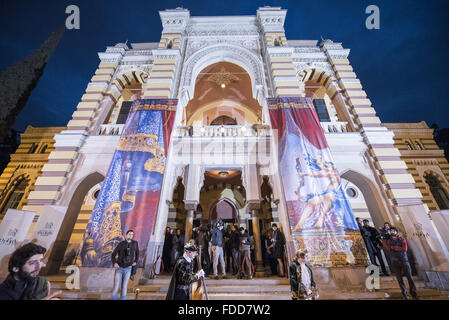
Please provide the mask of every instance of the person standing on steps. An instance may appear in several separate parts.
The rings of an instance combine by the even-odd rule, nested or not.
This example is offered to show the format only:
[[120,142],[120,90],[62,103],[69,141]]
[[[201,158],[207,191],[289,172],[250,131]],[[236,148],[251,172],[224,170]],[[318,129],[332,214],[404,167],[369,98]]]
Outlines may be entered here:
[[125,240],[119,243],[112,253],[111,256],[112,264],[116,270],[115,279],[115,284],[111,298],[111,300],[116,300],[117,298],[119,287],[121,287],[121,295],[120,300],[126,300],[127,290],[128,283],[131,275],[132,267],[137,265],[139,254],[138,241],[132,240],[134,236],[134,230],[128,230],[125,236]]
[[215,228],[212,231],[212,238],[211,238],[213,257],[213,271],[215,279],[218,279],[218,262],[221,265],[223,278],[226,279],[226,270],[223,253],[223,223],[220,221],[218,221]]
[[198,254],[198,248],[194,244],[188,243],[184,246],[184,253],[182,257],[178,259],[175,265],[172,277],[170,283],[168,291],[166,296],[166,300],[191,300],[191,284],[196,281],[198,281],[200,277],[204,277],[204,272],[201,268],[195,275],[193,271],[194,261]]
[[284,269],[284,262],[283,264],[284,255],[285,237],[278,227],[276,223],[272,225],[273,235],[271,242],[272,241],[274,245],[274,256],[278,263],[279,269],[279,274],[280,278],[285,276]]
[[242,227],[240,227],[239,232],[240,230],[239,242],[240,240],[239,252],[239,256],[238,263],[239,273],[238,278],[241,279],[245,277],[245,273],[243,269],[245,264],[248,272],[246,275],[249,279],[252,279],[252,269],[250,253],[250,247],[251,243],[249,235],[247,230],[246,230]]
[[[382,255],[381,251],[382,245],[379,232],[373,227],[369,226],[369,222],[368,218],[363,220],[363,225],[366,231],[368,231],[370,236],[371,242],[373,243],[374,247],[374,259],[376,256],[381,266],[382,273],[381,275],[387,276],[389,275],[386,269],[384,261]],[[379,266],[375,260],[374,265]]]
[[410,288],[410,292],[412,296],[415,300],[419,300],[418,299],[416,288],[412,277],[411,268],[408,260],[407,253],[407,243],[406,239],[399,236],[398,233],[398,229],[393,226],[390,230],[390,239],[383,241],[384,246],[390,253],[390,257],[392,265],[392,269],[400,286],[403,297],[408,301],[407,289],[403,280],[403,275],[405,275],[407,279]]
[[314,300],[319,297],[316,291],[316,285],[314,281],[312,269],[309,264],[306,263],[306,254],[298,250],[295,255],[295,257],[289,267],[289,275],[292,294],[292,300]]

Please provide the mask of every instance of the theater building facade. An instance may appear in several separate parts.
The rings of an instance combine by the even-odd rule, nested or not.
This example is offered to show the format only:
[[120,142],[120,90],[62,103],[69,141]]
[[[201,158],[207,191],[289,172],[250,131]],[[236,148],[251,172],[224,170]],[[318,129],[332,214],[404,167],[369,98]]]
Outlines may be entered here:
[[378,229],[386,220],[406,234],[418,276],[424,277],[427,271],[447,271],[449,241],[447,223],[449,165],[432,144],[431,151],[424,150],[429,138],[422,138],[422,150],[407,151],[405,141],[409,138],[415,144],[419,134],[429,134],[428,128],[416,128],[417,135],[393,124],[383,125],[348,59],[351,50],[332,40],[288,40],[283,27],[287,11],[277,7],[262,7],[252,16],[194,17],[186,8],[160,11],[163,30],[159,42],[115,44],[98,53],[100,62],[65,129],[54,135],[54,147],[23,209],[36,213],[26,237],[32,241],[45,221],[54,221],[55,231],[48,243],[47,274],[57,273],[71,251],[81,267],[81,285],[89,290],[110,290],[113,283],[113,270],[109,255],[128,229],[133,229],[140,246],[139,277],[150,278],[160,271],[160,259],[166,226],[183,229],[188,241],[195,226],[220,219],[246,227],[255,238],[256,275],[263,275],[261,237],[276,222],[286,237],[286,258],[290,262],[296,249],[306,250],[310,261],[322,278],[333,277],[356,286],[365,283],[368,257],[355,217],[367,218]]

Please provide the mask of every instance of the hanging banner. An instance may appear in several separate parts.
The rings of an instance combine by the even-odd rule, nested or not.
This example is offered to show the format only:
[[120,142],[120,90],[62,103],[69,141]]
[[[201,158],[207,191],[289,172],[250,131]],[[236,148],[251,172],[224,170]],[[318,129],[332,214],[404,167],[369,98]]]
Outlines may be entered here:
[[297,97],[293,98],[277,98],[268,100],[270,117],[273,129],[278,131],[278,148],[279,168],[286,200],[289,220],[296,249],[307,250],[309,260],[312,265],[324,267],[337,267],[351,265],[367,265],[367,257],[361,234],[349,203],[342,188],[339,175],[337,171],[317,115],[310,98]]
[[80,254],[83,267],[112,267],[111,254],[118,243],[124,240],[125,233],[129,230],[134,230],[134,240],[138,241],[140,253],[138,267],[143,267],[146,250],[151,235],[158,206],[170,136],[173,125],[175,115],[177,100],[169,99],[143,99],[134,101],[107,174],[103,183],[84,235],[82,249]]

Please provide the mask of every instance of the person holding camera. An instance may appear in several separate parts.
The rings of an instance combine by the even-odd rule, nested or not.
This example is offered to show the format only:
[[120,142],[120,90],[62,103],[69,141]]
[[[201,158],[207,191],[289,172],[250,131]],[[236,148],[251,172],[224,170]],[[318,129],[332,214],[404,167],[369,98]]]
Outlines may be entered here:
[[405,275],[408,281],[410,289],[410,293],[415,300],[418,300],[417,292],[416,287],[412,278],[411,267],[408,260],[407,251],[407,243],[406,239],[398,235],[398,229],[393,226],[390,230],[390,236],[388,240],[383,241],[384,246],[390,253],[390,257],[392,264],[392,269],[400,286],[403,297],[408,301],[407,289],[403,280],[403,275]]
[[312,269],[309,264],[306,263],[306,254],[298,249],[293,260],[289,267],[289,272],[290,282],[292,294],[292,300],[314,300],[319,297],[316,291],[316,285],[314,281]]
[[200,278],[206,276],[202,268],[195,274],[193,270],[195,258],[197,257],[198,253],[198,249],[195,245],[191,243],[187,243],[184,247],[184,252],[183,256],[178,259],[175,265],[173,273],[167,293],[166,300],[191,300],[191,284],[196,281]]
[[211,238],[213,257],[213,272],[216,280],[218,278],[218,263],[220,263],[222,270],[223,278],[226,279],[226,271],[223,253],[223,224],[220,220],[216,223],[216,227],[212,231],[212,238]]
[[[377,258],[380,264],[382,272],[383,275],[387,276],[389,275],[386,269],[384,261],[381,253],[381,249],[383,246],[381,241],[381,237],[379,233],[375,228],[370,226],[369,224],[369,220],[364,218],[363,222],[363,226],[368,233],[372,243],[374,247],[373,258]],[[379,266],[376,262],[374,259],[374,265]]]
[[240,242],[239,249],[239,264],[238,262],[239,273],[238,277],[239,279],[244,278],[245,274],[244,269],[243,271],[244,265],[243,267],[244,261],[248,271],[247,277],[251,279],[252,279],[252,267],[251,262],[250,249],[251,241],[247,230],[246,230],[242,227],[240,227],[239,232],[240,230],[240,234],[239,238]]
[[[380,231],[380,237],[382,242],[388,240],[390,237],[390,230],[392,226],[391,225],[389,222],[384,222],[384,227],[379,229]],[[382,245],[382,251],[383,251],[388,264],[391,271],[391,263],[390,254],[388,250]]]
[[125,236],[125,240],[119,243],[112,253],[111,258],[113,266],[116,270],[115,279],[115,284],[111,298],[111,300],[116,300],[117,298],[119,287],[121,287],[121,295],[120,300],[124,300],[126,299],[128,283],[131,275],[132,268],[136,266],[139,258],[139,253],[138,242],[133,240],[134,234],[134,230],[128,230]]

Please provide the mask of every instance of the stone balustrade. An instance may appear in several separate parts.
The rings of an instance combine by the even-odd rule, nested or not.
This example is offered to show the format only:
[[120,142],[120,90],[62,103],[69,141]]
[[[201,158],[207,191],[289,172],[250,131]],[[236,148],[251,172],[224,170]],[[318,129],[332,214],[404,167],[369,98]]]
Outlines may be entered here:
[[347,129],[347,122],[321,122],[321,125],[325,133],[343,133],[348,132]]
[[124,127],[124,124],[102,124],[100,128],[99,135],[121,135]]
[[232,125],[227,125],[205,126],[177,126],[177,136],[180,137],[261,137],[270,136],[270,128],[268,125],[252,124],[242,125],[244,126]]

